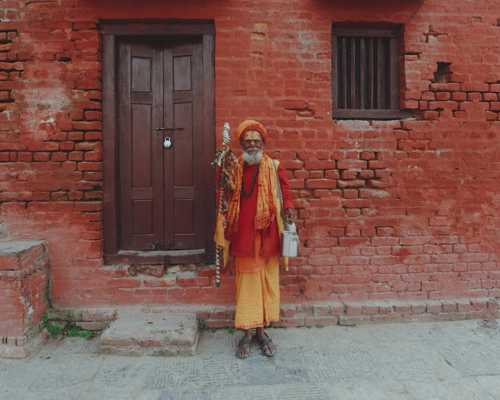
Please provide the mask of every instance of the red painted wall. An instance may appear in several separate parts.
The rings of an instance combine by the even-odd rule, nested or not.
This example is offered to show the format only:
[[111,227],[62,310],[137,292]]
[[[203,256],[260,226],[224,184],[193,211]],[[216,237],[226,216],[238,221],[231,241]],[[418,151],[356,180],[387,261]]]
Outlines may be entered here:
[[[233,298],[232,277],[226,277],[222,288],[216,289],[209,269],[170,272],[165,278],[129,277],[124,266],[102,266],[102,139],[100,39],[96,24],[98,19],[147,18],[213,19],[216,30],[216,132],[220,132],[224,120],[234,125],[248,116],[263,121],[273,134],[268,149],[277,155],[288,169],[295,192],[300,217],[301,255],[281,280],[285,302],[333,299],[442,299],[452,297],[500,296],[500,270],[497,260],[500,250],[500,43],[500,0],[438,2],[433,0],[380,1],[292,0],[157,1],[63,0],[57,3],[0,0],[0,200],[2,241],[16,238],[43,239],[49,243],[53,304],[60,306],[136,303],[230,303]],[[403,107],[415,111],[415,118],[388,122],[336,121],[331,119],[331,24],[335,21],[381,21],[405,24],[402,89]],[[451,83],[432,83],[438,62],[451,62]]]

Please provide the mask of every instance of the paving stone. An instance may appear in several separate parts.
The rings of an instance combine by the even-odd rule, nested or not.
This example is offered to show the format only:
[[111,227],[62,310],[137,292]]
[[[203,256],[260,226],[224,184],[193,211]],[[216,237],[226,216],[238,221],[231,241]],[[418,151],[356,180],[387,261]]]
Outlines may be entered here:
[[[376,380],[366,380],[353,379],[349,380],[335,382],[328,385],[328,392],[331,399],[348,400],[357,400],[361,399],[372,400],[415,400],[403,384],[394,380],[388,380],[384,381]],[[431,396],[428,400],[432,399]]]
[[490,395],[496,400],[500,400],[500,375],[487,375],[483,376],[477,376],[473,378],[480,386],[482,389],[484,391]]
[[406,387],[415,400],[452,400],[495,400],[495,398],[476,381],[471,379],[465,379],[461,379],[456,381],[449,381],[445,384],[441,381],[433,380],[429,380],[426,382],[405,382]]

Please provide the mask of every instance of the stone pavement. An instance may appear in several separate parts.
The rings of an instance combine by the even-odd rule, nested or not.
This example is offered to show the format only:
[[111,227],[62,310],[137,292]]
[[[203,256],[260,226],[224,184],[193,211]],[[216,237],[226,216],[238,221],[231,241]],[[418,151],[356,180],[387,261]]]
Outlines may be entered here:
[[487,400],[500,399],[500,325],[498,320],[482,321],[468,321],[366,325],[355,327],[336,326],[323,328],[272,329],[271,334],[279,346],[279,352],[274,359],[266,359],[255,347],[247,361],[234,358],[234,346],[240,334],[224,330],[202,333],[197,356],[190,357],[130,357],[96,354],[97,341],[74,338],[51,342],[29,360],[0,360],[0,400],[7,400],[185,400],[189,399],[316,400],[328,399],[355,400],[429,400],[440,399]]

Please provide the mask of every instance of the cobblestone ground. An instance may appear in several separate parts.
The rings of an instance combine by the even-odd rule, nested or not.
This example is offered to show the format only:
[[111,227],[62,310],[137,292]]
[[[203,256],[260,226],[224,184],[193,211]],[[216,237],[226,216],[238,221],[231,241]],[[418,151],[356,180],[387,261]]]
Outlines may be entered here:
[[239,360],[234,357],[234,348],[241,334],[226,331],[204,332],[201,338],[198,355],[194,357],[165,358],[151,357],[125,357],[96,354],[96,340],[73,339],[51,342],[30,360],[0,360],[0,400],[89,400],[93,399],[146,400],[228,400],[232,399],[273,400],[321,400],[326,399],[357,400],[420,399],[487,400],[500,399],[500,327],[497,320],[489,321],[472,321],[370,325],[355,327],[303,328],[299,329],[274,329],[269,332],[279,347],[279,353],[272,359],[266,359],[255,347],[247,360]]

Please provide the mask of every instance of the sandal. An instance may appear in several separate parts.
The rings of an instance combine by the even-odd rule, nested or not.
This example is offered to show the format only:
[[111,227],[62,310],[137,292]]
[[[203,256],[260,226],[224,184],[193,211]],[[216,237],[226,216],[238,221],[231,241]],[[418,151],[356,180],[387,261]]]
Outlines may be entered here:
[[245,334],[244,335],[239,342],[238,345],[236,353],[236,357],[243,359],[247,358],[250,354],[250,346],[252,339],[252,337]]
[[255,338],[260,347],[262,354],[268,357],[272,357],[275,355],[276,351],[276,346],[272,341],[268,334],[264,331],[263,333],[260,337],[256,335]]

